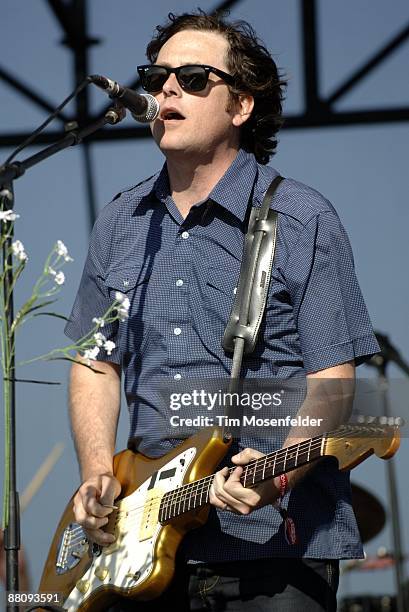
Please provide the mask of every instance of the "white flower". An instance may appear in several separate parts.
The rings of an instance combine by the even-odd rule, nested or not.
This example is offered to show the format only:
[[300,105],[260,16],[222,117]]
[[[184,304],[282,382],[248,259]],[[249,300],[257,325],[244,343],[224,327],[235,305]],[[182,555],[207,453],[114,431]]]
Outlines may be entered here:
[[12,244],[13,255],[14,253],[15,255],[25,250],[24,247],[23,243],[19,240],[15,240]]
[[115,294],[115,298],[117,302],[121,305],[117,308],[117,315],[121,322],[127,319],[129,315],[130,301],[128,297],[124,294],[118,291]]
[[56,272],[50,265],[47,270],[48,274],[54,277],[54,280],[57,285],[61,285],[64,284],[65,280],[65,276],[63,272],[62,271]]
[[105,323],[105,322],[103,318],[99,318],[95,317],[92,320],[93,324],[94,323],[99,327],[104,327]]
[[91,349],[89,349],[85,350],[84,354],[84,358],[90,360],[95,360],[97,356],[100,351],[100,347],[96,346]]
[[10,221],[14,221],[21,216],[15,213],[11,210],[7,210],[5,211],[0,211],[0,221],[2,221],[5,223]]
[[119,302],[121,304],[126,300],[128,299],[126,295],[118,291],[116,291],[115,294],[115,300]]
[[103,348],[106,350],[107,354],[107,355],[111,355],[112,351],[115,347],[115,343],[113,341],[107,340],[104,344]]
[[12,249],[13,255],[19,259],[21,261],[25,261],[29,258],[25,252],[24,246],[22,242],[18,240],[17,240],[12,243]]
[[63,272],[61,271],[59,271],[55,276],[55,282],[57,285],[61,285],[64,284],[65,280],[65,276]]
[[73,261],[73,258],[68,255],[68,250],[65,244],[60,240],[58,240],[56,246],[56,251],[58,255],[63,257],[66,262]]
[[95,333],[93,337],[94,337],[96,344],[99,347],[103,346],[106,341],[106,337],[100,332],[96,332],[98,333]]
[[117,310],[117,315],[120,321],[122,322],[126,320],[128,318],[129,314],[128,309],[129,307],[120,306]]

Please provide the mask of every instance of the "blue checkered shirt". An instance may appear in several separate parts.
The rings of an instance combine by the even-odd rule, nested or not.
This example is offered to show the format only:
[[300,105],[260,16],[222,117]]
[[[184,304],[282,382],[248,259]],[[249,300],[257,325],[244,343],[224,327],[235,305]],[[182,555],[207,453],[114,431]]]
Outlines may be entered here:
[[[232,356],[222,348],[221,340],[231,309],[238,280],[245,232],[246,212],[250,202],[260,206],[267,188],[277,173],[273,168],[257,164],[253,155],[240,150],[235,160],[205,200],[194,205],[184,221],[171,197],[166,166],[151,178],[119,194],[102,211],[94,227],[80,287],[65,332],[76,341],[93,327],[92,318],[102,316],[112,302],[116,290],[127,294],[131,302],[129,321],[105,327],[102,331],[117,344],[110,357],[102,352],[97,358],[121,364],[130,416],[129,447],[154,457],[162,455],[175,446],[175,440],[161,436],[162,396],[154,389],[165,382],[170,386],[184,379],[227,378],[231,370]],[[358,364],[379,350],[355,274],[353,257],[347,235],[332,205],[317,191],[292,179],[285,179],[279,187],[272,206],[278,213],[277,245],[265,315],[256,350],[243,362],[243,377],[287,379],[340,364],[353,359]],[[362,556],[362,549],[352,508],[348,473],[340,473],[330,460],[316,468],[285,497],[284,503],[296,525],[298,543],[290,546],[285,539],[281,517],[273,507],[266,506],[245,517],[212,509],[206,526],[189,532],[182,545],[189,560],[213,562],[271,557],[352,558]],[[280,447],[282,440],[260,440],[259,450],[267,452]],[[236,451],[249,444],[240,440]]]

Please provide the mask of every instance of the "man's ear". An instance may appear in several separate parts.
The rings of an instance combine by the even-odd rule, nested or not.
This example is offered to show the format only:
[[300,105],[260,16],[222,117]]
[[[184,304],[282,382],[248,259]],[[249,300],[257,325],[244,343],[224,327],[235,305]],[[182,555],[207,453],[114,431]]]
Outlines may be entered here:
[[232,119],[233,126],[239,127],[249,118],[251,114],[254,107],[254,97],[249,94],[240,94],[237,102],[236,103],[236,111]]

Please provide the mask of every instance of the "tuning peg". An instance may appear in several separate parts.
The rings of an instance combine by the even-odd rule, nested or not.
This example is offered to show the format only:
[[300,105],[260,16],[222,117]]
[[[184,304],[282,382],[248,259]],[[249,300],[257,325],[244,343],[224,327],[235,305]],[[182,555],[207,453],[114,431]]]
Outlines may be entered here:
[[360,424],[373,424],[379,421],[378,417],[375,416],[359,415],[358,414],[357,421]]

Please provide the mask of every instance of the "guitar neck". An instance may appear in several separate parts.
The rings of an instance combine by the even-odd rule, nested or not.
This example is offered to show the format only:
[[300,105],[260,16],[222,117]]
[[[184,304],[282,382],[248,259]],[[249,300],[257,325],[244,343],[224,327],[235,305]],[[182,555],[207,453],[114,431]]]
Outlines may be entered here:
[[[264,481],[316,460],[325,455],[326,434],[324,434],[273,452],[251,462],[244,467],[240,480],[244,487],[251,488]],[[209,492],[215,474],[182,486],[165,494],[162,499],[159,514],[159,522],[165,522],[186,512],[196,509],[209,503]],[[229,475],[234,471],[235,467],[229,469]]]
[[[385,421],[385,417],[366,417],[367,425],[357,424],[342,425],[335,430],[273,452],[251,462],[244,467],[240,480],[244,487],[253,487],[262,482],[289,471],[317,460],[321,457],[329,455],[338,458],[338,469],[350,469],[361,462],[372,453],[384,459],[388,459],[394,455],[399,447],[400,436],[398,426],[402,424],[402,419],[391,417]],[[215,474],[185,485],[166,493],[162,498],[160,505],[159,518],[160,522],[164,522],[209,503],[209,492]],[[230,474],[234,471],[235,467],[229,469]]]

